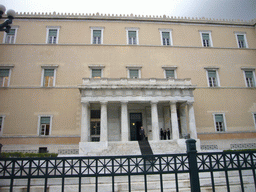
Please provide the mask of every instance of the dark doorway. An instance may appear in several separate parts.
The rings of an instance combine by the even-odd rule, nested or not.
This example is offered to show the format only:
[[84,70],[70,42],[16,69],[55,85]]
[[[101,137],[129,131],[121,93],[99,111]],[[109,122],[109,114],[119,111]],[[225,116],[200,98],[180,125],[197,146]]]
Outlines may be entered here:
[[137,141],[141,139],[140,136],[140,128],[142,125],[142,114],[140,113],[130,113],[130,131],[131,141]]

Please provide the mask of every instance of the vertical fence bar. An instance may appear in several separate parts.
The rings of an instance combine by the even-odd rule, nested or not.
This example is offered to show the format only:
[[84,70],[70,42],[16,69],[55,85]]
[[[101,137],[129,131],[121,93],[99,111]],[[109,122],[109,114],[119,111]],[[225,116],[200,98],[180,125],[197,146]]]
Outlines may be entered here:
[[175,154],[174,158],[174,162],[175,172],[175,180],[176,188],[176,192],[179,192],[178,180],[177,171],[178,171],[177,168],[177,157]]
[[208,154],[210,166],[210,171],[211,179],[212,189],[213,191],[211,192],[215,192],[215,186],[214,177],[212,165],[212,161],[211,157],[213,156],[209,155]]
[[30,192],[30,188],[31,174],[31,163],[32,165],[31,161],[32,161],[30,158],[29,163],[29,168],[28,175],[27,188],[27,192]]
[[77,159],[79,160],[79,184],[78,188],[79,192],[81,192],[81,183],[82,169],[82,159],[81,158]]
[[64,188],[65,184],[64,185],[65,179],[65,159],[62,159],[63,164],[62,177],[62,192],[64,192]]
[[256,162],[253,161],[253,152],[250,152],[251,164],[252,168],[251,166],[254,180],[255,190],[256,188],[256,181],[255,168],[255,164]]
[[244,187],[242,173],[241,167],[242,169],[240,162],[239,153],[236,154],[237,158],[239,171],[239,175],[241,187],[242,192],[244,192]]
[[45,178],[45,183],[44,188],[44,192],[47,192],[48,176],[48,171],[49,161],[51,160],[47,159],[45,161],[46,165],[45,176],[44,174]]
[[[225,153],[221,154],[223,155],[224,162],[225,176],[226,180],[227,192],[230,192],[230,187],[229,183],[228,174],[227,167],[228,169],[226,160],[227,158],[227,154]],[[230,155],[232,155],[231,153]]]
[[163,184],[162,171],[162,164],[161,157],[157,157],[159,158],[159,166],[160,174],[159,172],[160,178],[160,182],[161,192],[163,192]]
[[131,192],[131,175],[130,164],[131,158],[127,158],[128,162],[128,186],[129,192]]
[[114,171],[115,173],[114,168],[114,158],[111,158],[112,164],[112,191],[114,192],[115,191],[114,188],[115,190],[114,183],[115,185],[114,181],[115,183],[114,178]]
[[95,184],[95,192],[98,192],[98,160],[100,159],[95,159],[96,163],[96,171]]
[[197,155],[196,144],[196,140],[192,139],[188,139],[187,141],[186,139],[187,151],[189,166],[189,172],[190,178],[191,192],[199,192],[201,191],[200,186],[199,176],[198,172],[197,161]]
[[146,166],[146,159],[147,159],[144,155],[143,160],[144,158],[144,180],[145,192],[147,192],[147,178],[146,171],[147,173]]
[[11,177],[10,188],[10,192],[14,191],[13,190],[13,186],[15,174],[15,164],[16,160],[12,160],[12,172]]

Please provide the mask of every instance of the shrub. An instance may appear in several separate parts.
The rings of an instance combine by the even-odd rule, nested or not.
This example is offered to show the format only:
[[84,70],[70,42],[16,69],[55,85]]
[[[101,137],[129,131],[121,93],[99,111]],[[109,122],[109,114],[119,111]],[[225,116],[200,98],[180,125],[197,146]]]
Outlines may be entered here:
[[15,152],[5,153],[7,152],[2,152],[0,155],[1,158],[37,158],[37,157],[41,158],[48,157],[56,157],[59,155],[55,153],[29,153]]

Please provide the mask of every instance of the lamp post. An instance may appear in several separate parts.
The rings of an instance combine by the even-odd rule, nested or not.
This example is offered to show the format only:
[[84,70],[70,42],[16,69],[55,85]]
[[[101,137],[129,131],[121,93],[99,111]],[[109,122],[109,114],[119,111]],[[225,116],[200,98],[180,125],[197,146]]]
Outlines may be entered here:
[[[11,9],[7,11],[7,15],[8,19],[6,20],[1,24],[0,25],[0,31],[6,31],[4,32],[9,33],[11,27],[10,24],[12,24],[12,20],[13,20],[15,15],[15,11]],[[2,16],[4,13],[6,9],[5,6],[4,6],[0,4],[0,18],[1,20]]]

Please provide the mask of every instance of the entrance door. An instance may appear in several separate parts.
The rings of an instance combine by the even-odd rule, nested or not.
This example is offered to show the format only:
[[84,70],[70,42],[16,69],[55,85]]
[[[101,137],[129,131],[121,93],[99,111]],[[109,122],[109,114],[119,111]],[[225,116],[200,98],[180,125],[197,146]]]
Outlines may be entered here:
[[142,113],[130,113],[130,131],[131,141],[135,141],[140,140],[140,128],[142,125]]

